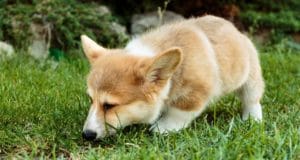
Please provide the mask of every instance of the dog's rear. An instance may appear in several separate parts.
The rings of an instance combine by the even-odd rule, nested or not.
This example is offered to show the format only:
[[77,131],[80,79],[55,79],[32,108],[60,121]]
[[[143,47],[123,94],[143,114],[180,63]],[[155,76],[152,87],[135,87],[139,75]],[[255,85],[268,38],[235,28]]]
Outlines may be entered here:
[[[223,89],[224,93],[232,91],[238,89],[237,91],[243,105],[243,119],[246,120],[250,114],[255,120],[262,120],[262,111],[260,101],[264,91],[264,83],[261,70],[258,54],[254,46],[247,36],[242,34],[229,22],[220,18],[212,16],[205,16],[205,17],[198,19],[196,23],[205,33],[212,44],[219,64],[221,69],[220,76],[221,74],[222,83],[224,84]],[[234,81],[233,79],[239,79],[238,81]]]
[[[204,110],[208,103],[214,98],[233,91],[238,91],[244,107],[243,118],[247,119],[249,115],[258,120],[262,119],[261,107],[259,102],[263,93],[264,87],[257,52],[249,39],[243,35],[229,22],[223,19],[212,16],[207,16],[200,18],[187,20],[163,26],[130,41],[124,49],[106,49],[98,45],[85,36],[82,36],[83,48],[92,65],[92,70],[88,79],[88,90],[93,102],[91,109],[84,128],[84,136],[93,135],[91,139],[98,138],[114,132],[114,128],[118,128],[135,123],[151,123],[153,131],[164,132],[180,130],[185,127]],[[105,128],[107,122],[111,127]]]

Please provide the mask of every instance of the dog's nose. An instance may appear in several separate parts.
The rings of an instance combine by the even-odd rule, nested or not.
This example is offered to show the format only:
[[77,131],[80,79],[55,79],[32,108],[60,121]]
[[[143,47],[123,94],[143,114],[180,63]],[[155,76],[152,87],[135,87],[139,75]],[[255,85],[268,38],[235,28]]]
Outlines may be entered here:
[[83,131],[82,135],[84,139],[88,140],[89,141],[95,140],[97,135],[97,133],[93,131],[89,130],[84,130],[86,131]]

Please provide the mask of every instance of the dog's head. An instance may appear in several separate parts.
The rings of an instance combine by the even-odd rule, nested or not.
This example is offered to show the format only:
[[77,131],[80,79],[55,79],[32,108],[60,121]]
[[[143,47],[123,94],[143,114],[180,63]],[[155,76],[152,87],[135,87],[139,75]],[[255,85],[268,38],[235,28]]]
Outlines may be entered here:
[[138,123],[152,123],[157,119],[161,111],[163,100],[166,99],[170,89],[170,82],[169,80],[181,62],[181,50],[178,48],[172,48],[164,52],[158,54],[152,58],[138,57],[127,54],[125,50],[119,49],[106,49],[100,46],[85,35],[81,36],[83,49],[91,65],[91,70],[87,79],[87,92],[91,99],[91,105],[88,116],[84,125],[83,131],[83,135],[86,139],[91,140],[97,139],[115,133],[116,129]]

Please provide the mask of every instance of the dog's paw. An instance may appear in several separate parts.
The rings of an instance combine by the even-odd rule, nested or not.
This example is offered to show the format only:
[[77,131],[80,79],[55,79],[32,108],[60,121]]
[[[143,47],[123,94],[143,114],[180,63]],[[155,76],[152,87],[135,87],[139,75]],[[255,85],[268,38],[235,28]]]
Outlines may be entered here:
[[153,124],[150,128],[151,131],[155,133],[159,133],[163,134],[172,132],[176,132],[182,129],[183,127],[184,129],[184,125],[173,123],[168,123],[164,121],[158,121],[158,122]]
[[247,120],[250,117],[256,121],[259,122],[263,121],[262,120],[262,108],[260,104],[256,104],[256,105],[251,106],[244,108],[244,109],[242,117],[243,120]]
[[171,132],[170,131],[170,130],[164,127],[160,126],[157,125],[159,124],[153,124],[150,128],[150,130],[154,133],[158,133],[163,134]]

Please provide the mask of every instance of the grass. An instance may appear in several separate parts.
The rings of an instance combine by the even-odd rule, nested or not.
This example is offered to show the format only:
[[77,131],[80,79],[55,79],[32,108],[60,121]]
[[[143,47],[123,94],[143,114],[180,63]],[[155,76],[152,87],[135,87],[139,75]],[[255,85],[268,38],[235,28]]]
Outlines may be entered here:
[[243,122],[240,118],[240,103],[235,97],[231,95],[214,104],[204,113],[188,128],[180,132],[167,135],[152,134],[148,131],[149,127],[145,125],[134,126],[126,128],[115,136],[106,138],[96,143],[84,142],[81,137],[81,130],[89,108],[89,100],[85,93],[85,78],[89,68],[87,61],[82,59],[64,60],[57,63],[50,60],[43,62],[37,62],[25,56],[21,56],[5,61],[0,61],[0,159],[7,158],[31,159],[38,158],[109,159],[300,159],[300,52],[296,50],[291,50],[283,45],[262,48],[261,60],[266,82],[266,92],[263,100],[264,112],[264,123],[258,124],[250,120]]

